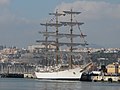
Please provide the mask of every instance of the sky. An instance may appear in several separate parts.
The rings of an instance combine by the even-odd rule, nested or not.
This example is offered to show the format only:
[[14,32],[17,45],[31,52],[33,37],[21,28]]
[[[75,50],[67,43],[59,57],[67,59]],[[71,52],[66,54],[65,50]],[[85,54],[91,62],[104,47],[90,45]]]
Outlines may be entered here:
[[41,38],[41,37],[38,32],[42,29],[45,29],[39,24],[42,22],[49,19],[50,18],[48,14],[48,13],[53,12],[55,12],[57,10],[61,12],[64,10],[70,10],[71,8],[75,11],[79,11],[82,12],[80,16],[77,17],[77,20],[85,23],[81,28],[84,33],[87,34],[87,39],[88,43],[93,44],[99,45],[105,47],[115,47],[120,48],[120,0],[0,0],[0,45],[13,46],[22,47],[26,47],[29,45],[35,44],[35,41]]

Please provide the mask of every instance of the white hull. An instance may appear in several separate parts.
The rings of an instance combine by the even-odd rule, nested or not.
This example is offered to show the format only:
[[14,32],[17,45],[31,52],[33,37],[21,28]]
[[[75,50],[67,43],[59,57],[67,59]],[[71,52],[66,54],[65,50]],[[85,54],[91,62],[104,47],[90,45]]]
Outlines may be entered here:
[[63,71],[53,72],[35,72],[36,77],[39,79],[44,79],[57,80],[80,80],[82,74],[83,73],[79,71],[82,69],[78,68],[74,68],[76,69],[71,69]]

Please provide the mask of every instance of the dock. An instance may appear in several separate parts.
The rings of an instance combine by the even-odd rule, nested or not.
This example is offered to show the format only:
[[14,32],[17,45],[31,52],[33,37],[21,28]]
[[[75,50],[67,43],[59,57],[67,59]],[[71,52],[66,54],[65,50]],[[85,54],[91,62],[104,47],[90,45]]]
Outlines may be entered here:
[[120,76],[94,76],[92,80],[92,81],[99,82],[120,82]]
[[35,65],[28,64],[24,63],[13,63],[15,64],[7,63],[0,63],[0,77],[3,78],[35,78],[34,73],[35,69]]

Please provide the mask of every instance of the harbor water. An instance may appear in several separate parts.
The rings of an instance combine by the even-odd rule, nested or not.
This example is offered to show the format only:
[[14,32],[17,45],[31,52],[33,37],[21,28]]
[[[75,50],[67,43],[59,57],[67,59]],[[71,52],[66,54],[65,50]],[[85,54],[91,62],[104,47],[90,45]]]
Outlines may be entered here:
[[45,80],[31,79],[23,79],[17,78],[19,79],[9,78],[0,78],[0,90],[120,90],[120,83],[116,83],[102,82],[89,82],[73,81],[49,81]]

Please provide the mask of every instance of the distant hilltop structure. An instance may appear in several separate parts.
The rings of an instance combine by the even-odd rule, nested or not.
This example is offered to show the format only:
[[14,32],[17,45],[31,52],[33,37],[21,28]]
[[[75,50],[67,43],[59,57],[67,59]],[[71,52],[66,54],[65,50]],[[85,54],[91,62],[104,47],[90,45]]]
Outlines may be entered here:
[[[30,45],[28,46],[28,50],[31,52],[38,51],[36,50],[42,49],[46,47],[45,45],[37,44],[33,44],[35,45]],[[57,48],[53,45],[48,45],[47,49],[48,48],[52,48],[54,49]]]

